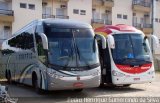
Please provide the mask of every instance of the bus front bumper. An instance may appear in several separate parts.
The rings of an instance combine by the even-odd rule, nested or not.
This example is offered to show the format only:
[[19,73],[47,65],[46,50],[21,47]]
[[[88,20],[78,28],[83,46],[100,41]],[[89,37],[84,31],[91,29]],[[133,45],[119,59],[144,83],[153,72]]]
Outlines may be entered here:
[[112,81],[113,84],[116,85],[120,85],[131,84],[135,84],[148,83],[152,82],[155,78],[155,74],[149,75],[151,74],[144,74],[142,75],[128,76],[127,75],[122,77],[119,77],[113,76]]
[[50,78],[48,85],[48,90],[62,90],[77,89],[90,88],[94,87],[98,87],[100,84],[100,75],[95,76],[89,75],[91,76],[82,76],[76,77],[78,76],[68,77],[62,77],[56,78],[54,77]]

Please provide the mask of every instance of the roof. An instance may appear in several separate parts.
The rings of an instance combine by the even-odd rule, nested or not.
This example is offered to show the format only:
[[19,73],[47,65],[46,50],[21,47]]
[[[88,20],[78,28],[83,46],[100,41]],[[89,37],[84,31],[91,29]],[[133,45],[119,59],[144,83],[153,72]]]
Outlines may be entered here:
[[103,32],[109,34],[116,32],[114,33],[118,32],[116,33],[121,32],[139,32],[140,34],[141,31],[132,26],[127,25],[123,24],[119,24],[114,26],[112,25],[106,25],[95,29],[95,32]]
[[45,24],[51,24],[57,28],[92,28],[90,24],[84,22],[78,21],[67,19],[44,19],[41,21]]

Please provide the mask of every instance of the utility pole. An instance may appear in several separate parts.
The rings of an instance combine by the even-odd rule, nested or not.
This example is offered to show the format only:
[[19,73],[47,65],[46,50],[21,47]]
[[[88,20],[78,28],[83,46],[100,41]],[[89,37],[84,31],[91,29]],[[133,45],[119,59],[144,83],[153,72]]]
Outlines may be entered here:
[[[155,20],[156,10],[156,6],[155,2],[157,2],[155,0],[151,0],[152,4],[151,2],[152,6],[151,5],[152,9],[152,14],[151,12],[152,16],[151,18],[152,22],[152,34],[150,35],[155,35]],[[153,41],[151,39],[151,46],[152,52],[154,55],[155,51],[153,49]]]
[[151,12],[152,16],[151,18],[152,22],[152,27],[153,31],[152,29],[152,35],[155,35],[154,30],[155,32],[154,28],[155,30],[155,25],[154,27],[155,21],[155,15],[156,9],[155,0],[151,0],[152,2],[152,7],[151,5],[152,9],[152,14]]

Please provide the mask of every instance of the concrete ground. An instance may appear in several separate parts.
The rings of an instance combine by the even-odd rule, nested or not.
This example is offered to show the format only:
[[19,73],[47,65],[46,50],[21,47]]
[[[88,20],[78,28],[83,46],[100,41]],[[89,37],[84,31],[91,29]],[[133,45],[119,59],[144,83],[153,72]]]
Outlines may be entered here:
[[[9,89],[8,94],[13,98],[18,99],[18,103],[67,103],[65,102],[71,103],[69,102],[76,103],[80,103],[81,102],[81,99],[88,98],[101,98],[118,97],[158,97],[159,101],[156,101],[159,103],[160,101],[160,73],[158,73],[157,72],[155,81],[151,83],[139,84],[134,84],[129,87],[121,88],[123,87],[115,88],[108,87],[100,88],[95,88],[85,89],[81,92],[79,93],[71,90],[65,91],[59,91],[47,92],[42,95],[37,94],[33,88],[19,84],[15,85],[15,84],[10,85],[6,84],[4,85],[8,85]],[[151,101],[147,103],[154,102],[152,101]],[[83,101],[84,102],[86,102],[87,101]]]

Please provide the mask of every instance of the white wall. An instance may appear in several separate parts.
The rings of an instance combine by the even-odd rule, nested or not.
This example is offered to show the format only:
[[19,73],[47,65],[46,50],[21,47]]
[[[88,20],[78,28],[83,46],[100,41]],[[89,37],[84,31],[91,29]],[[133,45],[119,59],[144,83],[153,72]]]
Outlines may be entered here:
[[[86,23],[91,23],[92,15],[92,0],[69,0],[68,4],[67,8],[68,6],[68,14],[70,19],[75,19],[81,21],[88,22]],[[86,15],[74,14],[73,13],[73,9],[86,10]]]
[[[132,25],[133,10],[132,9],[132,0],[122,0],[124,1],[120,0],[114,0],[114,7],[112,9],[112,23],[113,25],[120,24],[125,24]],[[117,14],[122,14],[122,18],[124,14],[125,15],[128,15],[128,19],[127,20],[125,19],[119,19],[117,18]]]
[[[158,18],[158,22],[155,22],[154,29],[154,35],[156,35],[159,39],[160,41],[160,1],[156,2],[156,7],[155,5],[156,9],[155,14],[155,18]],[[157,50],[155,52],[156,54],[160,54],[160,45]]]
[[[12,33],[16,32],[18,30],[30,22],[36,19],[41,19],[42,17],[42,0],[12,0],[12,10],[14,10],[14,18],[15,18],[13,23],[12,26]],[[32,10],[28,9],[28,4],[35,4],[35,10]],[[20,3],[27,3],[27,7],[26,9],[22,8],[20,8]]]

